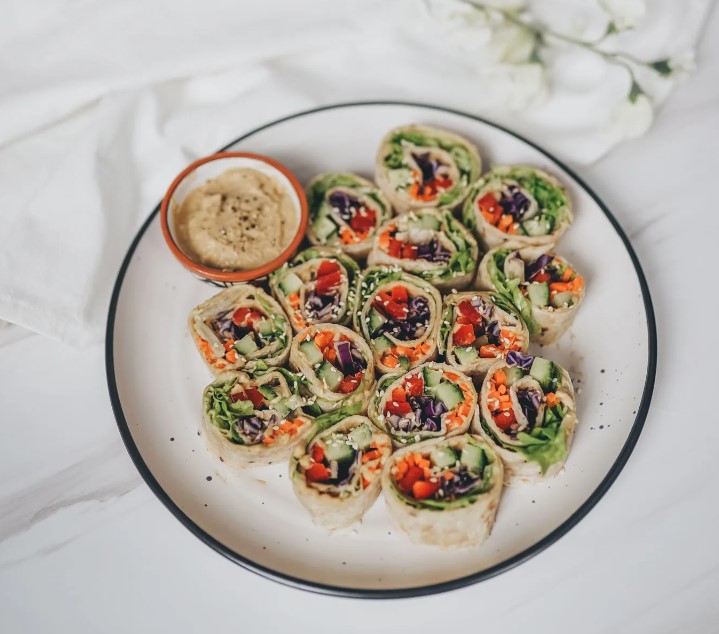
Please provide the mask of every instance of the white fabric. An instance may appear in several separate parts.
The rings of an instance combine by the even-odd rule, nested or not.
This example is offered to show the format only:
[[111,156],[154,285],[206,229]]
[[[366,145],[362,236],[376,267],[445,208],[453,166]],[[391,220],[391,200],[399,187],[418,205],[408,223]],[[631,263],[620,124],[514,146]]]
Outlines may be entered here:
[[[513,128],[572,162],[593,162],[622,139],[643,132],[651,122],[652,110],[622,107],[629,84],[624,71],[606,65],[592,53],[565,46],[548,51],[546,75],[538,66],[503,64],[523,47],[522,34],[506,30],[494,38],[475,28],[451,0],[425,3],[414,0],[265,0],[256,3],[245,0],[124,0],[119,3],[99,0],[9,0],[4,3],[0,35],[0,318],[81,346],[102,338],[110,290],[121,260],[137,228],[162,195],[174,175],[191,160],[211,152],[254,126],[299,110],[333,102],[374,99],[405,99],[450,106],[489,117]],[[636,29],[615,37],[617,47],[647,59],[690,57],[711,4],[708,0],[656,0],[645,7],[633,0],[631,15],[616,18],[639,20]],[[538,0],[531,9],[554,28],[583,37],[599,36],[608,19],[600,7],[582,0]],[[676,82],[646,77],[657,103],[664,99]],[[604,1],[605,10],[616,10],[617,2]]]

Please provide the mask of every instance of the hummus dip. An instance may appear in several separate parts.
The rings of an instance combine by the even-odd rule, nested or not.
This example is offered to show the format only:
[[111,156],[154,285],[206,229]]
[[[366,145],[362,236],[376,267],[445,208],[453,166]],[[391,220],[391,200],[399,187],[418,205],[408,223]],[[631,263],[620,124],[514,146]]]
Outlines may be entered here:
[[297,210],[286,188],[274,178],[253,168],[233,168],[191,191],[180,207],[174,210],[174,237],[180,249],[194,261],[213,268],[229,270],[244,270],[256,268],[278,257],[290,243],[297,233],[299,221]]

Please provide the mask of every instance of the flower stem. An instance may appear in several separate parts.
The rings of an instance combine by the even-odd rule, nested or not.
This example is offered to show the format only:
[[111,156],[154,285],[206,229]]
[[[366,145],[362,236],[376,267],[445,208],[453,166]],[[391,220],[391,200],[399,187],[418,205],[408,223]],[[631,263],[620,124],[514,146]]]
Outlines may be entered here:
[[618,32],[615,25],[610,22],[604,34],[598,39],[594,41],[583,40],[555,31],[544,25],[539,24],[528,19],[523,19],[521,15],[527,15],[526,11],[515,11],[485,4],[471,0],[459,0],[486,15],[497,14],[505,21],[523,29],[535,39],[535,48],[545,44],[547,39],[552,39],[585,49],[601,57],[610,63],[624,68],[632,81],[632,86],[638,86],[633,65],[646,68],[665,76],[670,73],[662,72],[657,69],[657,62],[647,62],[625,52],[610,52],[602,50],[599,46],[609,35]]

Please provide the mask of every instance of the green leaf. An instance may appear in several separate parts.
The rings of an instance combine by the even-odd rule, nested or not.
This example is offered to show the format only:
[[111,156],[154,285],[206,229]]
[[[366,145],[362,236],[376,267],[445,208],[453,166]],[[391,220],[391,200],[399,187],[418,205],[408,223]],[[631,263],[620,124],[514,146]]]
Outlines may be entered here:
[[607,25],[607,27],[604,34],[604,37],[606,37],[620,32],[620,30],[617,26],[613,21],[610,21]]
[[635,103],[638,97],[644,93],[640,86],[636,81],[632,81],[632,83],[628,97],[629,102],[633,104]]
[[672,74],[673,70],[670,64],[670,59],[661,59],[650,63],[649,66],[662,77],[666,77]]

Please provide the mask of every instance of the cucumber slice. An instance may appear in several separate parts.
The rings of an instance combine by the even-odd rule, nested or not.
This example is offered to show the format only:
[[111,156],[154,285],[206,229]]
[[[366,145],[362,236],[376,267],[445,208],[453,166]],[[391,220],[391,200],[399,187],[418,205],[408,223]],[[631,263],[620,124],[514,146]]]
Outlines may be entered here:
[[438,446],[430,453],[430,459],[433,464],[440,467],[450,467],[455,465],[457,460],[457,455],[450,447],[444,446]]
[[382,326],[387,323],[387,319],[377,311],[374,308],[370,308],[367,319],[368,319],[368,324],[370,335],[372,335]]
[[530,301],[534,304],[541,307],[547,306],[549,299],[549,287],[548,283],[544,282],[542,283],[530,283],[527,287],[527,293]]
[[450,411],[463,402],[464,396],[460,387],[455,384],[448,381],[443,381],[434,388],[434,393],[437,399],[443,402],[447,408]]
[[462,449],[460,457],[460,463],[466,466],[473,471],[481,473],[486,463],[486,458],[482,448],[471,444],[467,444]]
[[318,378],[325,382],[327,386],[331,391],[335,391],[339,386],[344,378],[343,374],[330,363],[327,361],[323,361],[317,373]]
[[270,401],[277,397],[277,393],[268,385],[262,385],[257,388],[260,393],[269,401]]
[[315,235],[320,242],[327,243],[333,235],[338,232],[338,226],[326,215],[319,215],[312,225]]
[[520,379],[524,376],[524,372],[520,368],[516,366],[509,366],[503,369],[506,377],[506,385],[508,386],[512,385],[516,381]]
[[459,362],[463,365],[470,365],[476,361],[479,357],[478,351],[475,347],[471,346],[464,347],[456,347],[454,351],[457,358]]
[[372,342],[373,345],[377,353],[381,355],[382,354],[393,347],[393,343],[386,337],[383,335],[378,338]]
[[351,461],[354,459],[355,452],[351,445],[348,442],[348,437],[343,434],[336,434],[324,439],[325,449],[325,455],[328,460],[333,460],[338,462]]
[[529,236],[539,236],[551,233],[551,224],[546,219],[544,220],[535,217],[520,224],[522,230]]
[[423,371],[424,381],[426,388],[433,388],[439,385],[441,381],[443,375],[442,371],[438,369],[434,369],[430,367],[425,367]]
[[410,367],[410,359],[406,356],[401,355],[397,357],[400,365],[404,371],[408,371]]
[[236,350],[239,355],[245,356],[257,350],[258,346],[252,333],[247,333],[243,338],[237,341],[233,345],[234,349]]
[[269,319],[262,319],[257,326],[257,330],[259,335],[266,338],[270,336],[274,333],[274,327],[272,321]]
[[324,358],[322,353],[314,341],[310,340],[299,343],[299,350],[305,355],[309,364],[314,366],[322,362]]
[[440,231],[440,221],[432,215],[428,214],[421,214],[414,218],[409,219],[408,224],[408,228],[427,229],[436,231]]
[[532,363],[529,374],[539,382],[545,392],[550,391],[554,382],[555,372],[555,365],[552,361],[539,357],[535,357]]
[[254,407],[251,401],[247,400],[241,400],[229,403],[229,409],[240,416],[248,416],[252,414],[254,410]]
[[273,408],[282,419],[286,418],[289,413],[295,408],[290,407],[290,403],[288,403],[286,399],[282,399],[275,403],[272,404],[272,410]]
[[278,286],[286,296],[289,296],[300,291],[303,285],[302,280],[294,273],[289,271],[281,281]]
[[372,432],[370,428],[367,424],[362,424],[352,429],[348,434],[348,440],[354,445],[356,445],[359,450],[363,450],[369,447],[372,441]]
[[558,293],[553,297],[551,301],[551,305],[556,308],[568,307],[574,305],[574,294],[570,291],[564,291]]

